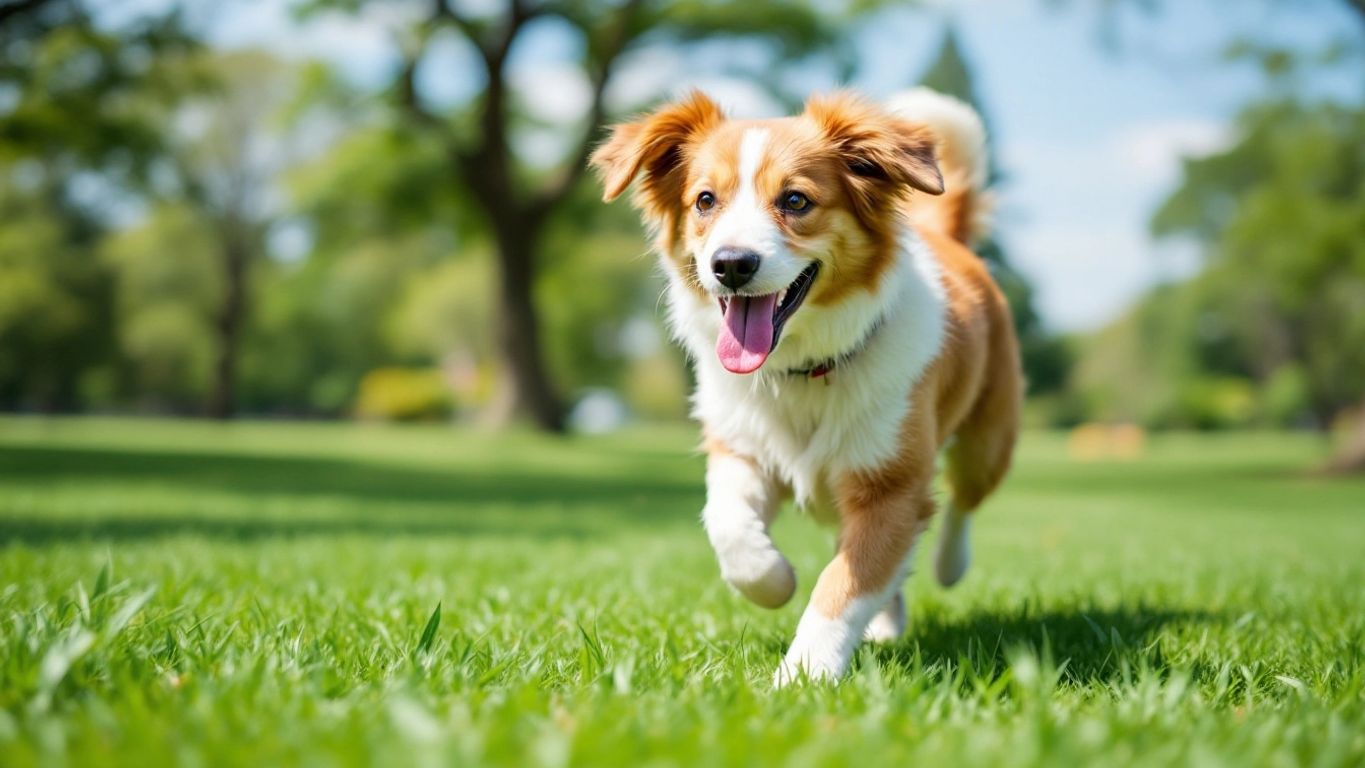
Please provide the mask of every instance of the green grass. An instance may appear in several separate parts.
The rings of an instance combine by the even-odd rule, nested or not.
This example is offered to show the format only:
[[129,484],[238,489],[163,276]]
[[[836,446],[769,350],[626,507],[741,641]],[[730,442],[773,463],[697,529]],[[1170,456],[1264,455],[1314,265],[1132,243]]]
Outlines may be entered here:
[[831,551],[831,534],[790,513],[776,531],[803,580],[797,601],[776,613],[753,608],[724,588],[696,519],[704,496],[692,430],[673,426],[593,439],[550,440],[522,434],[495,436],[437,428],[0,419],[0,764],[533,764],[878,765],[911,764],[1065,765],[1070,764],[1361,765],[1365,752],[1365,482],[1306,474],[1323,449],[1312,437],[1289,435],[1171,436],[1152,440],[1148,457],[1135,463],[1070,463],[1061,435],[1029,435],[1007,487],[981,511],[973,569],[961,586],[945,592],[919,574],[910,583],[911,632],[899,645],[861,651],[851,677],[838,686],[770,690],[770,676],[798,619],[801,599]]

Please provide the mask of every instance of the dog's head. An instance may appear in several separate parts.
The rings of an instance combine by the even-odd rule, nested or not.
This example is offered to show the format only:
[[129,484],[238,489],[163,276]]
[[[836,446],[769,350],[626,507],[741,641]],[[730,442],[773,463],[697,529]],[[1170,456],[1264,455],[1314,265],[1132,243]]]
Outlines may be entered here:
[[653,230],[672,279],[681,281],[697,295],[715,303],[722,317],[715,350],[726,370],[748,374],[762,367],[789,321],[797,327],[802,305],[830,307],[877,286],[892,265],[906,197],[914,190],[940,194],[944,184],[935,160],[933,135],[927,130],[848,94],[810,100],[798,117],[756,121],[729,121],[717,105],[699,92],[618,127],[590,160],[602,176],[605,200],[614,200],[638,177],[635,203]]

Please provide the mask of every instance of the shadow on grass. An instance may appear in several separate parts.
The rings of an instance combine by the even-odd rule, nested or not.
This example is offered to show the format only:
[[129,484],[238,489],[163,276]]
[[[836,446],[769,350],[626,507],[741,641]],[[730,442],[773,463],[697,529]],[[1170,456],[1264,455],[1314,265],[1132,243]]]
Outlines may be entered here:
[[[445,535],[478,534],[560,537],[584,536],[624,524],[637,526],[694,519],[703,499],[700,478],[684,480],[623,459],[620,473],[581,475],[541,466],[508,466],[492,469],[392,466],[339,459],[211,453],[140,452],[0,447],[0,484],[18,484],[37,490],[90,486],[91,499],[103,502],[113,510],[100,516],[0,517],[0,539],[36,543],[73,538],[132,539],[184,534],[238,538],[345,533],[422,534]],[[138,510],[138,495],[152,484],[184,494],[183,514],[148,514]],[[203,504],[203,494],[217,494],[211,504]]]
[[1091,684],[1120,681],[1126,670],[1141,663],[1157,669],[1165,666],[1158,639],[1166,630],[1183,625],[1217,623],[1225,616],[1208,612],[1137,605],[1118,609],[1091,609],[1085,608],[999,613],[979,613],[957,620],[933,618],[913,623],[899,642],[873,650],[879,664],[910,668],[965,667],[980,677],[995,678],[1008,668],[1011,655],[1021,649],[1033,655],[1046,655],[1058,664],[1066,663],[1064,679]]

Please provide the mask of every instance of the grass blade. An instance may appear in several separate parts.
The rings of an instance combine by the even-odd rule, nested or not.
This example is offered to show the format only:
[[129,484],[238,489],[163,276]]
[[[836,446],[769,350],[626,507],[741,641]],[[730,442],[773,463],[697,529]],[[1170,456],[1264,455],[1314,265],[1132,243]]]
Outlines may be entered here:
[[111,580],[111,562],[107,560],[99,572],[90,599],[93,601],[99,598],[108,591]]
[[439,602],[426,624],[416,648],[416,653],[421,654],[429,652],[434,641],[440,624],[441,614],[441,603]]

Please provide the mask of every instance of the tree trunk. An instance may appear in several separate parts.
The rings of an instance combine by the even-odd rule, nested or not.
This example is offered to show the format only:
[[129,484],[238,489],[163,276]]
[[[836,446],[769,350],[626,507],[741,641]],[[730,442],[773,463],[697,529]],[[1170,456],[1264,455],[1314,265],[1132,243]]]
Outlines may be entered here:
[[234,417],[236,408],[237,361],[244,313],[246,288],[245,283],[249,247],[245,236],[236,225],[228,224],[222,239],[224,291],[216,322],[217,345],[211,392],[207,412],[213,418],[226,420]]
[[503,388],[495,417],[499,422],[517,418],[528,418],[541,429],[557,433],[565,431],[564,406],[550,381],[541,348],[538,317],[532,294],[534,279],[534,259],[540,226],[519,216],[509,216],[496,228],[499,287],[497,313],[499,341],[504,367]]

